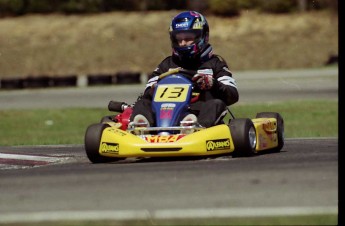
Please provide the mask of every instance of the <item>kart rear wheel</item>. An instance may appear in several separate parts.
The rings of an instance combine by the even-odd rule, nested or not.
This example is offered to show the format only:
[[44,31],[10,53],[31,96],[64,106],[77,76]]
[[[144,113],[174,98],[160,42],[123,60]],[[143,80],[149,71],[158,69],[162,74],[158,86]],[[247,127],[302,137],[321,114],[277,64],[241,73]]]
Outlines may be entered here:
[[279,113],[275,112],[259,112],[261,113],[257,113],[256,118],[276,118],[277,122],[277,128],[278,146],[275,148],[271,149],[271,151],[276,152],[280,152],[284,145],[284,121],[282,117]]
[[255,127],[253,123],[250,119],[246,118],[238,118],[240,119],[235,118],[237,119],[232,119],[229,124],[230,131],[233,141],[235,148],[235,149],[233,153],[233,157],[238,157],[243,156],[248,157],[254,155],[256,152],[256,142],[257,144],[256,136],[256,132]]
[[103,163],[117,161],[125,158],[117,158],[101,156],[99,153],[99,148],[102,134],[104,129],[108,127],[109,127],[109,125],[100,123],[96,123],[89,126],[86,131],[84,139],[85,149],[88,159],[93,163]]

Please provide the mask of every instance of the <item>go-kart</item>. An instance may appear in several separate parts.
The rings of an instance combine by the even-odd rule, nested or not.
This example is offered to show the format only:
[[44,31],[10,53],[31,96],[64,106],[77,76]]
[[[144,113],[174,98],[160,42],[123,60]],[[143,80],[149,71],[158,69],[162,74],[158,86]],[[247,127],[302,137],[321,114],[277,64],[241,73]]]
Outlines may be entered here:
[[156,126],[145,126],[141,123],[130,122],[133,106],[123,102],[109,101],[108,110],[119,114],[103,117],[100,122],[90,125],[86,130],[84,143],[87,156],[92,163],[101,163],[122,160],[126,158],[165,157],[180,157],[225,155],[230,154],[234,157],[243,156],[251,156],[266,149],[273,152],[279,152],[284,145],[284,122],[282,116],[275,112],[263,112],[257,113],[255,119],[243,118],[235,118],[231,111],[227,108],[230,118],[228,124],[221,120],[218,124],[208,128],[203,127],[196,121],[182,121],[188,112],[193,95],[193,83],[191,79],[192,72],[178,68],[161,74],[153,93],[152,107],[156,118]]

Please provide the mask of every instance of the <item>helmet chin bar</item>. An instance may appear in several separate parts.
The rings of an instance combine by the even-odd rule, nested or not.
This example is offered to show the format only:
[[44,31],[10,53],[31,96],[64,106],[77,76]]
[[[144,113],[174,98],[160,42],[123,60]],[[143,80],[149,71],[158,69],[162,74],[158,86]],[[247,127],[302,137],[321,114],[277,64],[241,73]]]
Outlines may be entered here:
[[177,47],[173,48],[174,52],[174,54],[178,56],[181,59],[194,59],[198,54],[200,52],[197,44],[195,42],[194,44],[187,46],[181,47]]

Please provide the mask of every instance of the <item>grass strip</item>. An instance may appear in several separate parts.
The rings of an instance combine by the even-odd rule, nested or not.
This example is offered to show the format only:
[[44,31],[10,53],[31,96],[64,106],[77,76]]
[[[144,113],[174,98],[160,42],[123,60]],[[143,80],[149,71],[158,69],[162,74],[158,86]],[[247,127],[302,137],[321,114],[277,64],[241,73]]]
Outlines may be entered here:
[[[65,109],[45,109],[23,110],[4,110],[0,111],[0,146],[29,145],[45,145],[68,144],[83,144],[84,134],[88,125],[98,122],[103,116],[114,114],[110,112],[105,108],[67,108]],[[338,101],[319,101],[304,101],[242,105],[235,105],[230,108],[236,118],[255,118],[257,112],[271,111],[278,112],[283,116],[285,125],[285,138],[312,137],[338,137]],[[225,121],[228,121],[230,115],[226,115]]]

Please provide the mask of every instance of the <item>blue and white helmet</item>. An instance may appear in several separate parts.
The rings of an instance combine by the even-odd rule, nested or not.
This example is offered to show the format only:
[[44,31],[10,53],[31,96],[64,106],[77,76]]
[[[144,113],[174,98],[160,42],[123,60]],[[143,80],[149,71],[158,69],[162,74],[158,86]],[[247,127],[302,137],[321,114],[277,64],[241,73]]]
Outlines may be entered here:
[[[173,51],[173,55],[174,55],[180,58],[180,60],[190,59],[194,59],[201,54],[203,50],[207,47],[209,39],[209,26],[205,17],[201,14],[195,11],[185,11],[175,16],[171,22],[169,30],[172,47]],[[186,46],[180,47],[175,36],[180,33],[185,33],[183,32],[191,33],[195,35],[195,40],[193,44]]]

